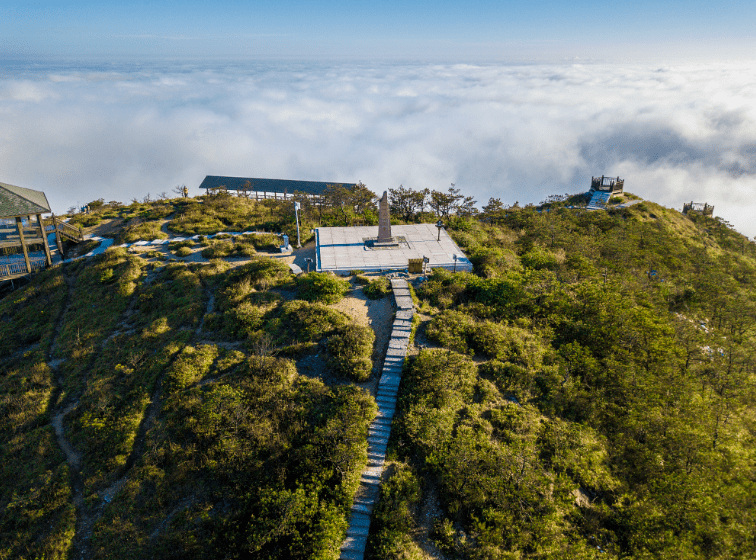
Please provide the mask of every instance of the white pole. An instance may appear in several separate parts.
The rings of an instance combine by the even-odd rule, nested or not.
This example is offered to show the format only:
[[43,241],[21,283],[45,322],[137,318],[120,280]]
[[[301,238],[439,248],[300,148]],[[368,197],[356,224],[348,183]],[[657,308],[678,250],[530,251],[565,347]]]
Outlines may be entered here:
[[298,212],[300,208],[300,203],[295,201],[294,205],[295,211],[295,215],[297,231],[297,248],[301,248],[300,233],[300,227],[299,223]]

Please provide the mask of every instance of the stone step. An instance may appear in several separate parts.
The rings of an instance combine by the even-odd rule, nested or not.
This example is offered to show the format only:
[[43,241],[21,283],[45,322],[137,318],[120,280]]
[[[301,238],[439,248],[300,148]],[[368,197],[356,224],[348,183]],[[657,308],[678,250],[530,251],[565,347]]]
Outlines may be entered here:
[[385,456],[387,449],[387,444],[372,444],[368,443],[368,454],[373,454],[379,456],[383,456],[385,460]]
[[400,320],[411,321],[413,317],[414,313],[414,309],[403,310],[405,309],[400,309],[396,311],[395,318]]
[[364,550],[367,542],[367,538],[363,536],[348,536],[345,540],[342,546],[342,558],[344,557],[343,553],[347,551],[352,551],[359,552],[364,555]]
[[352,513],[350,520],[350,525],[364,527],[370,527],[371,517],[363,513]]
[[355,501],[351,509],[353,513],[354,512],[358,512],[370,515],[372,513],[373,505],[373,501],[366,502],[355,500]]
[[[379,395],[381,392],[396,395],[398,391],[399,383],[394,382],[392,383],[385,383],[381,384],[380,381],[377,392]],[[393,380],[387,377],[387,381],[393,381]]]
[[386,392],[396,395],[401,379],[397,379],[390,376],[386,378],[384,383],[379,382],[377,393]]
[[389,420],[393,419],[394,413],[396,411],[390,410],[392,411],[382,410],[379,409],[377,416],[382,418],[389,419]]
[[366,477],[362,476],[360,480],[361,484],[365,486],[366,487],[371,487],[371,486],[375,487],[379,486],[381,482],[381,478],[379,476],[378,478]]
[[347,531],[347,536],[354,536],[352,537],[361,536],[367,537],[369,533],[369,527],[350,526]]
[[391,397],[387,396],[377,395],[375,399],[379,406],[384,406],[390,408],[395,408],[396,401],[395,397]]
[[364,552],[353,550],[342,550],[338,560],[364,560]]
[[383,446],[387,445],[389,437],[383,437],[375,435],[372,435],[368,437],[368,444],[371,445],[379,445]]
[[384,360],[383,369],[397,369],[401,371],[403,368],[405,359],[401,356],[386,356]]
[[369,432],[369,437],[376,437],[383,438],[387,440],[390,439],[390,430],[375,430]]
[[415,306],[410,296],[397,296],[395,299],[396,305],[400,310],[411,309]]

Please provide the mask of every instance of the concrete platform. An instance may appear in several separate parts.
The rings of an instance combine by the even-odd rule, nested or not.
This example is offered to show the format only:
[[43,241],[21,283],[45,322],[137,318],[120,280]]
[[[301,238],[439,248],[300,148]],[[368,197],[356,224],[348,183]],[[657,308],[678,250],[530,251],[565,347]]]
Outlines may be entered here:
[[457,255],[456,271],[472,271],[472,264],[444,229],[438,242],[438,230],[434,224],[416,224],[391,226],[391,232],[394,237],[404,237],[407,241],[394,248],[369,249],[365,244],[366,239],[374,238],[377,234],[377,226],[347,227],[322,227],[316,229],[316,270],[320,272],[329,271],[336,273],[347,274],[351,270],[362,270],[368,272],[375,272],[407,269],[409,259],[427,257],[429,268],[439,267],[451,270],[455,268],[454,255]]

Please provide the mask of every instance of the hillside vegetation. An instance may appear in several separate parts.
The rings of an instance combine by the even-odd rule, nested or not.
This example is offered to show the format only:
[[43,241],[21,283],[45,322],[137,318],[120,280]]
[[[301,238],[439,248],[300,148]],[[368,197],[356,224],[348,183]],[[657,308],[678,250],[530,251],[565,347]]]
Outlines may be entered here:
[[[206,264],[170,263],[128,254],[124,249],[111,249],[100,257],[64,265],[37,275],[31,284],[0,301],[1,406],[0,558],[230,558],[251,554],[257,558],[332,558],[340,547],[359,474],[366,461],[367,424],[377,411],[373,398],[347,381],[369,375],[374,334],[318,300],[340,299],[349,283],[312,272],[294,285],[287,264],[261,255],[234,269],[219,260]],[[343,383],[332,386],[297,374],[296,359],[319,352]],[[64,428],[56,442],[55,423]]]
[[[455,211],[437,193],[433,216],[408,202],[401,218],[413,222],[443,216],[449,232],[474,262],[474,273],[435,272],[416,285],[420,319],[414,354],[406,363],[389,450],[390,462],[373,518],[367,556],[375,559],[756,558],[756,402],[754,362],[756,247],[721,220],[682,214],[648,202],[597,213],[565,208],[579,199],[552,202],[541,207],[505,208],[494,199],[478,213],[461,194]],[[372,396],[356,384],[371,377],[375,334],[333,306],[363,283],[368,297],[382,297],[391,290],[386,280],[359,276],[350,282],[314,272],[294,279],[285,263],[264,254],[276,239],[262,237],[175,242],[167,255],[153,250],[137,254],[119,248],[42,272],[0,303],[0,559],[75,558],[337,558],[360,473],[367,460],[367,428],[377,409]],[[223,194],[205,198],[94,204],[92,214],[75,216],[87,228],[108,225],[121,242],[181,234],[260,230],[296,233],[289,202],[236,199]],[[355,196],[347,205],[303,209],[303,233],[313,226],[375,221],[374,204]],[[303,375],[302,360],[319,360],[328,373],[327,382]],[[202,246],[209,263],[173,260]],[[412,202],[415,192],[395,192]]]
[[448,558],[752,558],[756,553],[756,488],[754,338],[756,323],[756,263],[754,246],[720,220],[690,216],[647,202],[625,209],[587,213],[552,205],[549,212],[529,209],[483,215],[485,221],[451,219],[452,234],[476,263],[475,274],[435,271],[417,291],[427,318],[424,333],[429,343],[406,367],[391,446],[398,464],[376,515],[370,544],[371,558],[423,558],[423,500],[438,499],[444,514],[427,529],[433,546]]

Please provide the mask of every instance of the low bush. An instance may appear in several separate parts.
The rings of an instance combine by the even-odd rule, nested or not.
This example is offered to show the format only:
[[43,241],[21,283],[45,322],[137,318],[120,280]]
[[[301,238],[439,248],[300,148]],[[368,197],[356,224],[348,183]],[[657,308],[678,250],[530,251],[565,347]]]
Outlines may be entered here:
[[265,233],[261,234],[248,234],[243,236],[244,241],[250,243],[256,250],[270,252],[276,251],[281,244],[281,238],[277,235],[269,233]]
[[539,246],[534,246],[527,252],[520,257],[524,266],[538,270],[543,269],[555,269],[558,263],[557,257],[551,252]]
[[336,303],[341,300],[350,288],[349,282],[338,278],[333,273],[325,273],[312,272],[299,276],[296,280],[296,284],[299,296],[306,301],[319,302],[329,304]]
[[355,282],[359,285],[365,286],[369,284],[372,280],[368,277],[363,275],[355,275],[354,278]]
[[158,239],[167,239],[168,235],[161,231],[161,224],[157,222],[142,222],[136,221],[126,227],[120,235],[116,244],[131,243],[141,240],[151,241]]
[[391,294],[391,285],[389,279],[385,277],[380,277],[369,282],[363,290],[366,296],[370,299],[379,299]]
[[250,244],[242,243],[235,243],[232,241],[214,241],[207,247],[203,249],[201,253],[204,258],[219,258],[236,257],[253,256],[256,252],[254,248]]
[[80,226],[85,228],[95,226],[102,222],[102,216],[96,214],[77,214],[70,219],[69,223],[76,226]]
[[371,356],[375,335],[371,328],[358,325],[350,325],[330,337],[327,343],[327,347],[331,357],[331,365],[335,373],[350,377],[359,382],[365,381],[370,377],[372,366]]
[[304,342],[318,341],[335,332],[345,329],[351,322],[348,316],[321,303],[309,303],[305,301],[297,300],[283,303],[280,312],[280,323],[270,322],[265,328],[276,329],[277,336]]
[[409,536],[415,525],[414,521],[415,511],[421,499],[421,493],[420,482],[407,464],[400,463],[395,465],[390,477],[381,487],[381,495],[373,516],[373,523],[372,532],[366,552],[368,558],[383,559],[408,559],[421,558],[421,552]]
[[174,251],[179,249],[183,247],[193,247],[195,243],[191,240],[185,240],[183,241],[178,241],[170,242],[169,245],[169,249]]
[[446,347],[461,353],[474,353],[487,357],[510,361],[531,368],[540,366],[547,348],[533,333],[524,329],[488,320],[477,320],[472,316],[462,311],[447,310],[436,316],[428,325],[426,333],[428,338]]
[[192,252],[191,248],[185,246],[178,248],[175,252],[175,254],[180,257],[186,257],[192,254]]

